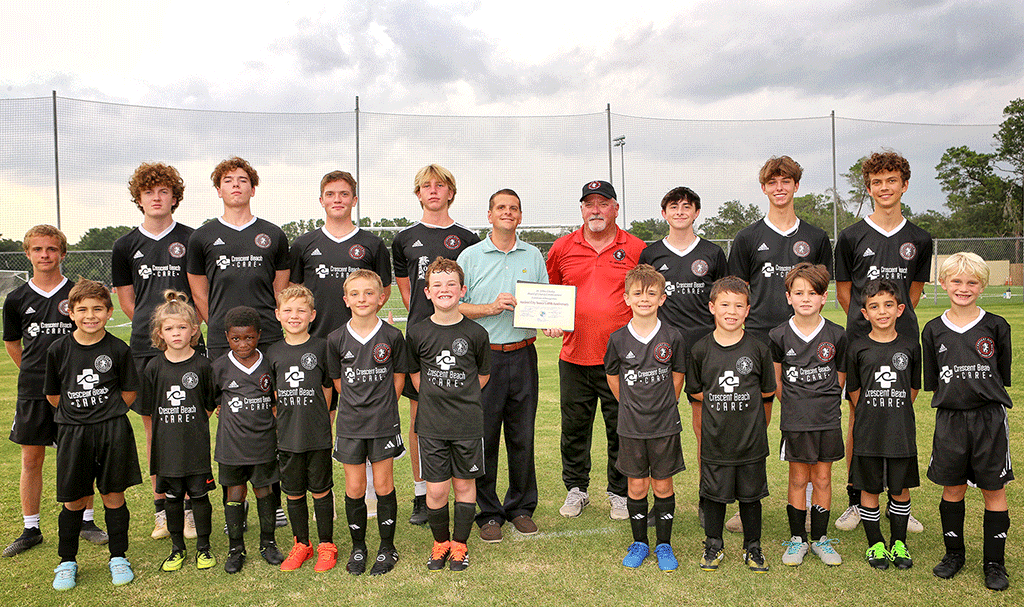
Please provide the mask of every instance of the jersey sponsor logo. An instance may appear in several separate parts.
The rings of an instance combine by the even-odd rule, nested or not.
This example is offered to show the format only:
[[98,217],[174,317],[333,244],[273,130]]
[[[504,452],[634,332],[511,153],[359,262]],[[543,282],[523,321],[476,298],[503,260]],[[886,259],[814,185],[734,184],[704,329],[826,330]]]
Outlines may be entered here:
[[305,378],[304,372],[300,370],[298,366],[291,366],[286,373],[284,378],[291,388],[298,388]]
[[880,278],[880,272],[877,266],[871,264],[867,271],[867,276],[868,280],[872,280]]
[[271,243],[271,238],[267,235],[263,233],[260,233],[255,236],[254,241],[257,246],[261,248],[265,249],[269,247]]
[[179,242],[174,242],[169,245],[168,250],[169,254],[174,258],[180,258],[184,256],[186,251],[185,245]]
[[995,352],[995,347],[994,340],[990,337],[986,336],[977,340],[975,347],[978,354],[987,359],[992,357]]
[[231,265],[230,259],[225,255],[220,255],[216,262],[216,266],[221,270],[225,269]]
[[766,243],[762,242],[760,246],[758,247],[757,251],[761,252],[766,251],[770,250],[769,249],[768,245]]
[[791,383],[795,383],[798,381],[799,371],[797,367],[791,366],[786,368],[785,376],[787,380]]
[[451,345],[452,351],[456,356],[464,356],[468,351],[468,342],[465,338],[459,337],[454,340]]
[[390,359],[391,353],[390,345],[386,343],[379,343],[374,345],[372,352],[374,361],[380,364],[386,363]]
[[214,241],[213,246],[216,246],[225,245],[225,242],[219,237]]
[[266,373],[261,375],[258,381],[258,385],[260,390],[264,392],[269,392],[271,388],[272,384],[272,379],[270,375]]
[[345,372],[344,370],[344,375],[348,383],[351,384],[355,383],[355,371],[350,367],[346,367]]
[[237,413],[242,407],[242,401],[240,397],[235,396],[230,399],[227,404],[229,408],[233,413]]
[[321,279],[325,278],[329,275],[330,271],[328,267],[324,264],[320,264],[315,270],[314,272],[317,277]]
[[906,353],[902,352],[897,352],[892,356],[892,361],[893,367],[897,370],[901,371],[906,369],[909,363],[909,357]]
[[882,389],[890,389],[897,381],[897,376],[896,371],[891,368],[887,365],[882,365],[874,374],[874,379]]
[[83,390],[90,390],[99,383],[99,377],[94,370],[90,368],[85,368],[76,378],[76,382],[82,386]]
[[105,373],[109,371],[112,367],[112,361],[110,357],[104,354],[105,355],[99,355],[94,361],[94,365],[97,370],[101,373]]
[[302,367],[306,370],[311,370],[317,366],[318,360],[315,354],[311,353],[304,353],[300,359],[300,363]]
[[949,384],[954,375],[953,370],[947,365],[943,365],[939,373],[939,379],[943,381],[945,384]]
[[456,357],[448,350],[442,350],[435,358],[435,363],[442,371],[447,371],[456,365]]
[[869,247],[867,248],[866,248],[862,256],[863,257],[870,257],[875,255],[874,251]]
[[737,360],[735,365],[736,371],[742,375],[746,375],[750,374],[753,370],[753,362],[751,358],[746,356],[742,356]]
[[149,279],[153,275],[153,271],[147,264],[141,264],[138,269],[138,273],[141,278],[145,280]]
[[836,347],[831,342],[821,342],[817,348],[817,357],[821,362],[826,363],[830,361],[834,358],[836,351]]
[[63,299],[58,305],[58,311],[65,316],[69,316],[69,304],[67,299]]
[[322,256],[322,254],[319,248],[315,248],[310,254],[310,256]]
[[668,296],[672,296],[675,291],[675,284],[670,281],[666,281],[665,290],[666,295]]
[[357,244],[353,244],[349,249],[349,255],[352,259],[357,260],[363,259],[366,254],[366,250],[364,246]]
[[133,256],[133,259],[139,259],[144,257],[144,255],[141,251],[137,250]]
[[457,235],[451,234],[446,236],[443,242],[446,249],[453,250],[458,250],[461,245],[461,239]]
[[416,240],[411,246],[412,247],[422,247],[424,246],[420,240]]
[[904,259],[908,261],[912,259],[916,256],[916,246],[912,243],[908,242],[902,244],[899,249],[900,256]]
[[427,256],[420,256],[418,259],[418,272],[417,272],[419,280],[425,280],[425,276],[426,270],[430,262]]
[[805,241],[801,241],[794,242],[792,249],[794,253],[799,257],[805,257],[809,255],[811,248],[809,244]]
[[618,261],[622,261],[625,257],[626,256],[626,252],[622,249],[620,248],[615,251],[612,255],[614,259]]
[[180,407],[186,398],[186,394],[180,385],[172,385],[165,394],[165,398],[172,407]]
[[726,393],[733,393],[739,385],[739,377],[734,374],[731,370],[727,370],[719,377],[718,382],[720,388]]
[[766,261],[762,269],[762,273],[766,278],[771,277],[774,273],[774,267],[772,263]]
[[194,389],[198,385],[199,381],[198,375],[196,373],[189,371],[182,376],[181,381],[183,386],[187,389]]
[[673,353],[671,346],[667,343],[663,342],[656,345],[654,351],[654,356],[655,360],[661,363],[667,363],[671,358]]
[[32,322],[34,323],[29,324],[26,330],[26,334],[31,338],[37,337],[40,332],[40,327],[39,323]]
[[691,271],[695,276],[702,277],[706,275],[709,269],[709,265],[707,261],[703,259],[699,259],[694,261],[691,265]]

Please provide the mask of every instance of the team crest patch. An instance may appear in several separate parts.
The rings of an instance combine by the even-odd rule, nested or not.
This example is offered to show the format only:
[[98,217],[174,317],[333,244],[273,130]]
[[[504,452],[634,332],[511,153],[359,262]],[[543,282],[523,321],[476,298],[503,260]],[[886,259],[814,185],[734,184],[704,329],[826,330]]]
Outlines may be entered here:
[[694,261],[691,265],[691,271],[695,276],[702,277],[706,275],[708,271],[709,266],[706,260],[702,259],[699,259]]
[[916,253],[916,246],[912,243],[908,242],[901,245],[899,249],[900,256],[905,260],[909,261],[915,257]]
[[254,240],[255,244],[259,247],[265,249],[269,247],[271,243],[271,238],[265,234],[261,233],[257,234]]
[[269,392],[271,388],[272,383],[270,374],[266,374],[261,375],[258,381],[258,385],[260,390],[264,392]]
[[366,248],[359,244],[355,244],[350,247],[349,252],[350,257],[354,260],[360,260],[364,258],[366,254]]
[[465,339],[460,337],[455,339],[452,343],[452,352],[457,356],[464,356],[468,351],[468,341]]
[[58,305],[58,310],[62,315],[69,316],[69,303],[67,299],[63,299]]
[[600,189],[601,185],[599,181],[591,181],[587,186],[587,188],[591,190],[595,190]]
[[894,368],[901,371],[906,369],[909,363],[909,357],[906,353],[902,352],[898,352],[893,355],[892,362]]
[[613,258],[618,261],[622,261],[625,257],[626,256],[626,252],[622,249],[620,248],[613,253]]
[[987,359],[992,357],[995,352],[995,345],[993,339],[990,337],[986,336],[981,338],[976,342],[975,347],[978,354]]
[[168,250],[169,254],[175,258],[180,258],[184,256],[186,251],[185,247],[186,246],[179,242],[174,242],[169,245]]
[[390,359],[391,351],[389,344],[385,343],[377,343],[373,349],[373,355],[374,361],[380,364],[386,363]]
[[753,363],[752,358],[745,356],[739,358],[736,362],[736,371],[742,375],[746,375],[751,373],[753,369]]
[[182,385],[187,389],[194,389],[198,385],[199,381],[198,375],[192,371],[185,373],[182,377]]
[[318,361],[316,355],[312,353],[306,353],[301,356],[300,362],[301,366],[306,370],[311,370],[316,367]]
[[672,347],[667,343],[662,342],[656,345],[654,351],[654,356],[655,360],[661,363],[667,363],[672,357]]
[[792,249],[794,253],[799,257],[804,257],[808,256],[810,252],[810,248],[809,244],[805,241],[800,241],[794,242]]
[[461,245],[461,240],[458,235],[451,234],[446,237],[443,242],[445,247],[450,250],[458,250]]
[[101,355],[96,358],[94,362],[94,366],[99,373],[104,373],[109,371],[112,367],[112,360],[109,356],[105,355]]
[[836,351],[834,344],[827,342],[822,342],[817,349],[817,357],[821,362],[826,363],[833,359]]

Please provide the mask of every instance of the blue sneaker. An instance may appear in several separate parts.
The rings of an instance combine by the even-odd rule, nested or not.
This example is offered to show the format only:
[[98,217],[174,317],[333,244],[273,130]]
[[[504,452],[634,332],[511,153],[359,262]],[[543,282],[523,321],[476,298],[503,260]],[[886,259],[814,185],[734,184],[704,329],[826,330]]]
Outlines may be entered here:
[[655,552],[658,562],[659,570],[666,572],[670,572],[675,571],[678,567],[678,562],[673,552],[671,545],[664,543],[656,545]]
[[54,571],[55,575],[53,586],[54,590],[62,591],[71,589],[76,586],[77,566],[77,562],[72,561],[60,563]]
[[650,550],[648,545],[642,542],[634,542],[629,546],[627,554],[624,558],[622,563],[625,567],[634,569],[640,567],[649,554]]
[[112,578],[112,583],[116,586],[128,584],[134,580],[134,573],[128,560],[123,557],[115,557],[110,559],[109,566]]

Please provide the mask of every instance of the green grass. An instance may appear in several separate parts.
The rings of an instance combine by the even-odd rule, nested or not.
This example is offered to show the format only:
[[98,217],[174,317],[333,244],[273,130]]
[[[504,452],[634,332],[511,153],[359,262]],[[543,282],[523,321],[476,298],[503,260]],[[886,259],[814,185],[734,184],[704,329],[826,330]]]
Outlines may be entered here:
[[[660,573],[652,559],[637,571],[627,571],[619,563],[631,538],[627,522],[611,521],[603,497],[605,458],[601,427],[595,428],[591,504],[578,519],[563,519],[557,511],[565,495],[560,479],[557,341],[543,338],[538,343],[542,387],[537,425],[537,461],[541,501],[535,517],[542,533],[526,540],[507,527],[503,544],[483,544],[475,534],[470,540],[471,568],[464,574],[428,573],[424,566],[431,540],[428,528],[408,526],[411,492],[408,457],[395,463],[400,505],[396,543],[402,555],[396,571],[382,578],[348,576],[343,567],[349,541],[342,509],[334,531],[343,556],[340,566],[327,574],[314,574],[310,563],[298,572],[282,573],[264,563],[255,549],[256,533],[247,534],[251,556],[241,575],[229,576],[221,569],[226,553],[222,511],[215,506],[213,546],[219,567],[200,573],[190,561],[184,570],[168,575],[157,570],[170,549],[168,540],[151,541],[152,509],[148,484],[127,491],[132,518],[129,557],[138,576],[133,584],[117,589],[110,585],[107,548],[81,544],[79,587],[62,595],[51,590],[52,570],[57,565],[54,451],[48,450],[44,474],[43,545],[13,559],[0,559],[0,596],[17,605],[428,605],[631,605],[635,604],[784,605],[968,604],[975,603],[1019,604],[1024,596],[1024,549],[1019,521],[1013,524],[1006,553],[1012,589],[997,595],[984,589],[980,565],[982,500],[978,491],[969,491],[967,502],[968,565],[954,581],[938,581],[930,571],[943,552],[938,514],[940,490],[925,478],[934,421],[928,393],[922,393],[917,402],[922,487],[912,491],[914,515],[925,524],[925,533],[909,536],[909,546],[916,563],[911,571],[874,571],[862,560],[866,544],[862,529],[836,533],[844,565],[828,569],[811,555],[798,569],[781,566],[781,541],[789,539],[785,514],[787,467],[777,459],[778,411],[774,414],[769,433],[773,454],[767,462],[771,496],[765,500],[763,544],[772,570],[765,576],[747,572],[740,563],[741,537],[726,533],[726,559],[719,573],[702,573],[696,564],[703,535],[696,521],[695,441],[689,430],[682,435],[685,458],[692,467],[676,476],[677,514],[672,539],[681,568],[671,576]],[[20,534],[21,524],[18,496],[19,448],[8,441],[0,441],[0,544]],[[1017,333],[1012,397],[1021,404],[1023,306],[992,299],[985,307],[1006,317]],[[12,420],[16,390],[16,369],[5,356],[0,364],[0,420]],[[834,466],[835,494],[833,520],[845,507],[845,462]],[[1007,490],[1014,522],[1024,514],[1024,500],[1015,482]],[[1011,451],[1022,454],[1024,434],[1011,409]],[[940,313],[941,307],[921,305],[922,323]],[[144,453],[141,422],[131,415],[140,453]],[[287,549],[292,541],[286,528],[277,532],[278,543]],[[340,494],[344,476],[336,467],[336,489]],[[368,541],[376,548],[376,529],[371,523]],[[120,337],[127,338],[127,326],[113,329]],[[842,323],[841,313],[830,311],[826,315]],[[112,325],[127,322],[119,312]],[[689,405],[683,404],[684,421],[689,419]],[[403,423],[408,424],[407,409],[403,400]]]

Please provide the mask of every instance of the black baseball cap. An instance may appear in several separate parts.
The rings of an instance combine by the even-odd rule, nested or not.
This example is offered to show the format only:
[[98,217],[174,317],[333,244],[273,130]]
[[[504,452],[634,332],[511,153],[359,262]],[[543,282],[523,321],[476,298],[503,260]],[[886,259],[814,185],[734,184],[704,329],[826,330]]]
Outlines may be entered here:
[[611,183],[604,181],[596,180],[588,183],[583,186],[580,201],[581,203],[585,197],[591,194],[599,194],[609,199],[616,200],[617,198],[614,188]]

